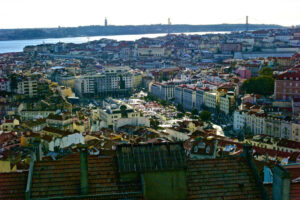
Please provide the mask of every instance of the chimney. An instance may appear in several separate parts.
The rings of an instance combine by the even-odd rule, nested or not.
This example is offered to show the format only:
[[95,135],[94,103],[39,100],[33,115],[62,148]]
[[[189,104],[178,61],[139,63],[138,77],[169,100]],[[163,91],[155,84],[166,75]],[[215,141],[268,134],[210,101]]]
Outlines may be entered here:
[[275,200],[289,200],[290,198],[290,176],[287,170],[281,166],[280,165],[276,165],[274,168],[273,177],[272,195],[272,199]]
[[247,160],[251,158],[252,156],[252,151],[253,153],[251,144],[247,144],[247,143],[243,145],[243,150],[242,157],[243,157]]
[[88,183],[88,153],[87,149],[85,145],[83,145],[79,148],[80,150],[80,191],[81,195],[87,195],[88,193],[88,188],[89,190]]

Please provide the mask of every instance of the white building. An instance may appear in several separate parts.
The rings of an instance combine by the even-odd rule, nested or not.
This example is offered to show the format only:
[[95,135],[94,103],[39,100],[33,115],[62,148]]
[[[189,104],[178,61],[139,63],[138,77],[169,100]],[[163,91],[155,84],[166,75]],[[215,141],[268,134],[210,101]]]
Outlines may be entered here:
[[173,83],[165,83],[161,85],[161,99],[169,101],[167,100],[170,100],[174,98],[175,87],[175,84]]
[[245,126],[245,111],[240,111],[236,110],[233,115],[234,118],[233,123],[233,129],[236,131],[243,130]]
[[204,102],[204,91],[198,88],[196,91],[196,109],[198,109],[198,111],[201,110],[202,106]]
[[182,104],[184,108],[185,109],[190,111],[194,109],[195,107],[196,109],[196,88],[194,87],[187,87],[183,88],[183,102]]
[[75,80],[75,92],[80,96],[88,94],[95,94],[106,95],[120,93],[127,93],[132,91],[134,84],[133,75],[134,74],[130,72],[130,68],[125,66],[119,67],[105,67],[101,73],[91,75],[87,75],[81,76]]
[[161,98],[161,84],[159,83],[153,83],[151,86],[151,87],[150,91],[152,95],[158,98]]
[[96,76],[81,76],[81,77],[75,80],[75,92],[80,96],[82,96],[88,94],[94,94],[95,92],[95,82]]
[[150,46],[146,46],[138,47],[137,50],[137,55],[140,56],[148,56],[157,57],[161,57],[165,55],[165,48],[160,46],[161,45],[148,45]]
[[68,147],[72,145],[80,144],[84,144],[84,135],[83,137],[82,133],[74,133],[61,137],[62,138],[57,137],[53,137],[52,141],[49,144],[49,151],[54,151],[54,148],[56,147],[60,148],[59,149]]
[[174,92],[175,103],[178,104],[183,104],[183,88],[185,88],[181,85],[177,86],[176,85]]
[[247,130],[251,132],[251,133],[255,135],[260,134],[264,134],[265,132],[265,113],[262,111],[258,112],[250,111],[245,114],[245,122]]
[[209,108],[216,109],[217,105],[217,103],[216,92],[204,92],[204,105]]
[[[145,126],[149,127],[150,126],[150,122],[148,118],[142,117],[140,112],[136,110],[131,106],[120,100],[113,99],[109,98],[109,99],[104,100],[104,109],[99,109],[99,113],[101,121],[102,126],[108,128],[106,127],[110,127],[115,130],[122,126],[126,125],[141,126]],[[122,106],[126,106],[125,107],[126,116],[122,116]]]

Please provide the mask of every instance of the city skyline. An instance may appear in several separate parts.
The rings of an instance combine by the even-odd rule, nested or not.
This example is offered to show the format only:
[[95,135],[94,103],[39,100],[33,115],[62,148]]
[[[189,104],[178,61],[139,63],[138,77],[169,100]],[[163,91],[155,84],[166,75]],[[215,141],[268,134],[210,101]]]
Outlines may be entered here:
[[16,0],[2,0],[0,4],[2,11],[0,15],[1,20],[0,29],[19,28],[24,28],[63,27],[70,27],[94,25],[104,25],[104,20],[107,16],[108,25],[131,25],[154,24],[167,24],[170,17],[172,24],[217,24],[228,23],[237,24],[245,23],[245,18],[248,14],[250,24],[277,24],[285,26],[299,25],[298,19],[300,18],[300,13],[296,11],[300,6],[300,2],[295,0],[289,0],[283,5],[281,1],[261,1],[255,0],[250,2],[233,0],[223,1],[213,0],[209,2],[201,1],[189,0],[184,4],[180,1],[138,1],[137,0],[123,1],[118,0],[101,2],[92,0],[82,1],[83,0],[69,1],[60,1],[56,0],[52,1],[47,0],[43,1],[31,0],[24,1]]

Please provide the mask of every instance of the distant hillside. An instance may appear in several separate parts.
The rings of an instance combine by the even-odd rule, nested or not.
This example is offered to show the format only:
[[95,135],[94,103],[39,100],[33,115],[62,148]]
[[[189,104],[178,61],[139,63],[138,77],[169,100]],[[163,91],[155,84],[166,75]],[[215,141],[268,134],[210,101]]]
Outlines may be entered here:
[[[47,28],[25,29],[0,29],[0,40],[9,40],[32,39],[57,38],[68,37],[91,36],[98,36],[119,35],[140,34],[163,33],[197,32],[224,31],[241,31],[245,30],[245,24],[218,24],[214,25],[150,25],[128,26],[85,26],[77,27],[55,28]],[[284,28],[283,26],[277,25],[251,24],[249,26],[249,30],[266,29],[273,29]]]

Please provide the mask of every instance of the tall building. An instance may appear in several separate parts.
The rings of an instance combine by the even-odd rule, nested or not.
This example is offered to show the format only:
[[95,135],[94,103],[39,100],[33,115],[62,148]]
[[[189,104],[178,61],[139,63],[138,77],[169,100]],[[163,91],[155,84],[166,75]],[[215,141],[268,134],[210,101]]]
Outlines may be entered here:
[[26,78],[22,80],[23,81],[18,82],[17,87],[17,92],[18,94],[22,94],[28,97],[32,97],[37,96],[37,80],[34,80],[30,78]]

